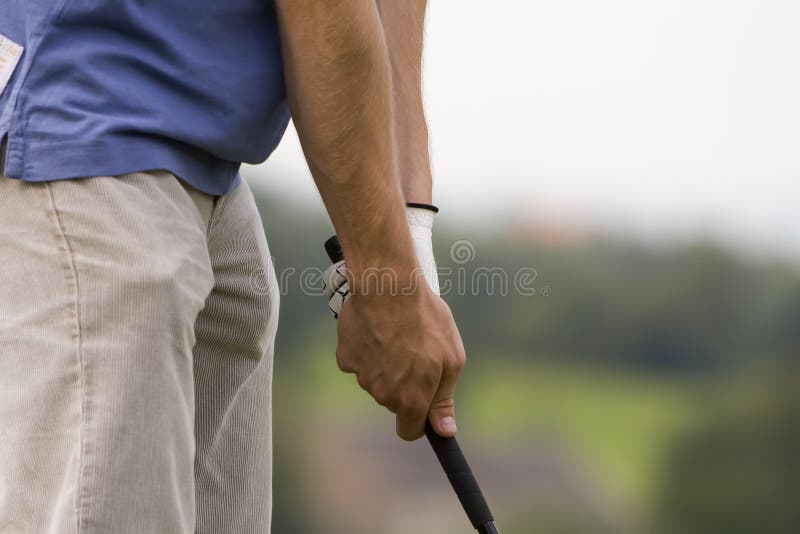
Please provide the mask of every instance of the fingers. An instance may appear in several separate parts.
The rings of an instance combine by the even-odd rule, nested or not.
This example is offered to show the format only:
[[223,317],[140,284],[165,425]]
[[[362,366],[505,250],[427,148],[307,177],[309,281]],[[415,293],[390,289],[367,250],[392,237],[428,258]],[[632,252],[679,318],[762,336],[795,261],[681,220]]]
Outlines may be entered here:
[[[430,303],[419,307],[432,317],[400,324],[390,321],[378,320],[392,302],[369,308],[371,300],[360,300],[356,295],[345,300],[339,316],[339,342],[336,354],[337,364],[342,371],[355,374],[360,386],[372,396],[376,402],[396,414],[396,429],[398,436],[405,440],[415,440],[424,435],[426,420],[430,420],[433,430],[443,437],[452,437],[456,432],[454,401],[456,382],[465,361],[463,345],[449,309],[443,301],[433,296]],[[399,344],[396,339],[408,339]]]
[[[355,360],[353,357],[352,352],[347,349],[346,345],[341,342],[342,339],[347,339],[348,334],[344,330],[347,321],[340,320],[337,325],[339,342],[336,349],[336,359],[338,367],[342,372],[349,373],[356,373],[358,370]],[[343,304],[350,304],[343,300],[342,307],[336,312],[340,314],[349,312],[348,307]]]
[[396,431],[399,437],[407,441],[413,441],[421,437],[424,433],[425,422],[427,417],[429,402],[423,399],[418,399],[400,404],[396,413]]
[[425,424],[433,395],[432,380],[422,380],[406,383],[404,388],[389,387],[379,378],[368,378],[362,373],[356,372],[356,379],[360,387],[370,394],[377,403],[396,415],[396,431],[399,437],[408,441],[413,441],[421,437],[424,433]]
[[455,415],[455,391],[458,378],[464,363],[463,356],[452,357],[441,373],[441,380],[431,376],[420,377],[401,386],[387,387],[381,379],[375,377],[371,378],[360,372],[337,351],[337,361],[342,371],[355,373],[359,386],[371,395],[376,402],[396,415],[396,431],[399,437],[408,441],[413,441],[424,435],[425,423],[429,419],[436,433],[443,437],[453,437],[457,430]]
[[433,428],[437,434],[443,437],[452,437],[456,434],[457,430],[455,415],[455,392],[457,380],[464,363],[464,357],[459,357],[446,366],[441,381],[432,401],[428,415],[428,418]]
[[356,373],[357,369],[354,362],[350,359],[339,344],[336,351],[336,358],[337,364],[340,370],[345,373]]

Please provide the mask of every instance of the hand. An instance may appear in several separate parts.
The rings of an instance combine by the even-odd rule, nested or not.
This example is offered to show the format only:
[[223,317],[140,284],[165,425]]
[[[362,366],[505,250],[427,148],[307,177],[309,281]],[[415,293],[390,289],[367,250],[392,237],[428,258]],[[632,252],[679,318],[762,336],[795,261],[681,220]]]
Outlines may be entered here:
[[356,374],[358,382],[378,403],[396,414],[397,435],[406,440],[416,440],[424,434],[425,420],[429,419],[435,431],[443,437],[452,437],[456,432],[454,401],[456,382],[466,360],[464,348],[450,309],[445,302],[431,291],[427,284],[422,283],[410,294],[383,292],[355,293],[348,298],[339,316],[338,331],[337,363],[342,371]]

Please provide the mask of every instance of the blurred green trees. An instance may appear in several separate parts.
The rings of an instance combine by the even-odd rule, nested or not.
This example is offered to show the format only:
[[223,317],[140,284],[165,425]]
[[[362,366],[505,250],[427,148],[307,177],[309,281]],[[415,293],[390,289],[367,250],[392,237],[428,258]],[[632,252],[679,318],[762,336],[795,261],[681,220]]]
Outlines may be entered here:
[[662,489],[658,518],[664,531],[685,534],[748,534],[756,532],[775,534],[794,534],[800,527],[800,454],[800,382],[797,372],[789,367],[781,366],[767,371],[753,371],[751,378],[739,386],[712,394],[711,403],[698,425],[679,440],[667,462],[668,476]]
[[[461,391],[475,400],[465,418],[488,434],[508,425],[507,419],[481,415],[480,409],[512,399],[509,418],[525,422],[527,431],[495,439],[496,455],[541,448],[542,442],[568,446],[557,458],[578,454],[575,464],[587,472],[603,472],[604,464],[624,479],[647,478],[654,489],[639,496],[636,510],[625,504],[583,513],[568,491],[546,510],[528,506],[506,512],[520,518],[518,532],[546,532],[539,521],[562,525],[557,532],[587,532],[587,524],[597,524],[593,532],[641,532],[645,524],[650,531],[687,534],[800,532],[798,480],[800,475],[800,274],[795,266],[740,258],[710,242],[652,248],[618,238],[600,236],[557,243],[543,241],[534,233],[511,227],[480,234],[473,228],[454,228],[442,215],[436,232],[437,258],[457,286],[446,297],[459,323],[470,361]],[[276,361],[276,427],[275,532],[331,532],[308,510],[316,505],[305,478],[323,475],[307,473],[308,443],[319,439],[296,421],[320,410],[313,405],[319,395],[360,395],[346,380],[332,389],[308,379],[310,366],[323,361],[327,372],[334,373],[335,327],[322,298],[312,290],[319,285],[313,269],[327,266],[322,244],[332,231],[321,209],[315,212],[258,198],[283,291]],[[499,268],[508,275],[508,291],[490,290],[491,274],[479,279],[478,292],[473,291],[474,272],[494,273]],[[598,503],[623,498],[625,484],[607,483],[594,490]],[[450,258],[452,243],[468,238],[475,258]],[[514,276],[523,269],[535,274],[522,292],[514,286]],[[350,408],[323,412],[327,421]],[[486,385],[489,369],[495,369],[493,390]],[[542,368],[558,370],[538,377],[531,374]],[[608,379],[616,374],[642,379]],[[644,492],[641,480],[630,486]],[[374,432],[384,435],[391,425]],[[468,282],[457,287],[462,274]],[[682,416],[687,404],[691,418]],[[531,477],[542,478],[533,467]],[[355,524],[347,532],[361,532]]]

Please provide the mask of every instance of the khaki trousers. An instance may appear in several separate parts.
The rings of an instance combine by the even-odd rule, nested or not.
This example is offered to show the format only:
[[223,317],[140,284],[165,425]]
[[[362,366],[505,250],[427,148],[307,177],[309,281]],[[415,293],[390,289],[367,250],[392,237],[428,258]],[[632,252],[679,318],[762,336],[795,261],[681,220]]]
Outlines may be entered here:
[[269,533],[271,512],[271,389],[273,348],[278,318],[278,290],[261,222],[250,190],[245,183],[228,195],[215,198],[186,186],[172,175],[161,171],[33,184],[0,176],[0,533]]

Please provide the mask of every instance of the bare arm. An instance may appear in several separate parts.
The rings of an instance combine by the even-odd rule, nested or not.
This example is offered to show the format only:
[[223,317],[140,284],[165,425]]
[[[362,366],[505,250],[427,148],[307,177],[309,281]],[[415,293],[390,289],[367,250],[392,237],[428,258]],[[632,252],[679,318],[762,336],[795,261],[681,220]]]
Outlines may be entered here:
[[396,165],[392,125],[391,77],[384,37],[373,0],[285,0],[277,2],[280,20],[288,95],[294,121],[311,171],[347,256],[349,268],[355,271],[390,262],[397,268],[411,270],[415,266],[403,212],[403,203]]
[[417,263],[407,224],[397,163],[392,112],[391,68],[383,29],[375,0],[277,0],[289,101],[306,158],[347,257],[352,295],[339,316],[339,343],[336,356],[341,370],[356,373],[359,384],[381,404],[397,414],[397,433],[406,440],[421,437],[427,417],[439,434],[447,436],[455,434],[453,399],[457,376],[464,362],[463,346],[448,306],[423,283],[415,285],[413,291],[382,291],[371,283],[378,279],[362,276],[372,268],[391,269],[399,288],[407,289],[415,278]]
[[432,200],[432,183],[428,131],[423,104],[422,87],[422,60],[425,18],[428,0],[377,0],[391,62],[394,109],[394,128],[399,174],[406,201],[430,204]]

